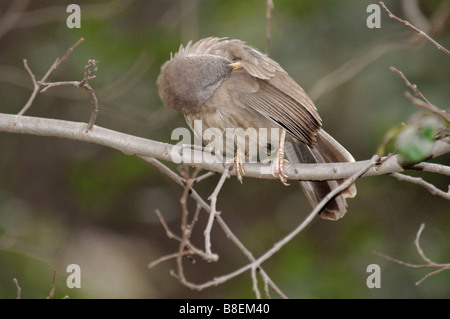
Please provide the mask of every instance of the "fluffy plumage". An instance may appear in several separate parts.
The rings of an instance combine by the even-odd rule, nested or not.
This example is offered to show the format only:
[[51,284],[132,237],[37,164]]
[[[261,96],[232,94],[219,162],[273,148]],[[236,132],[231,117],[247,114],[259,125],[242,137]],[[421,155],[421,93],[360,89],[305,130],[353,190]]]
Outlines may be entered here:
[[[207,38],[194,43],[190,42],[171,57],[162,67],[157,82],[161,99],[167,106],[183,113],[188,123],[192,128],[194,120],[202,120],[203,130],[213,127],[223,131],[227,128],[268,128],[283,128],[288,132],[287,141],[294,151],[287,153],[288,161],[306,163],[342,162],[354,161],[353,156],[321,128],[321,119],[314,104],[305,92],[275,61],[239,40],[229,40],[221,38]],[[300,183],[311,205],[315,206],[329,191],[337,186],[341,181],[327,181],[319,182],[305,181]],[[353,185],[329,203],[321,213],[322,217],[335,220],[341,218],[346,212],[346,197],[354,197],[357,189]],[[238,63],[241,67],[235,70],[231,63]],[[202,136],[202,132],[194,132]]]

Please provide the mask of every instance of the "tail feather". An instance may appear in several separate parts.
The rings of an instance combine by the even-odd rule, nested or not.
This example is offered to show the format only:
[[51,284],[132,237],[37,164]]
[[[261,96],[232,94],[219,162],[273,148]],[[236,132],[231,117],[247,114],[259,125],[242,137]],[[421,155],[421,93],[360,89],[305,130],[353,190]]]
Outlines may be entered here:
[[[293,147],[293,152],[286,152],[289,162],[306,163],[321,163],[344,162],[353,162],[354,159],[350,153],[327,133],[322,128],[317,135],[317,141],[313,146],[309,146],[299,141],[295,140],[290,141]],[[300,184],[309,202],[314,207],[331,191],[341,184],[344,180],[330,180],[326,181],[301,181]],[[353,184],[327,203],[320,213],[320,216],[325,219],[336,220],[341,218],[345,215],[347,205],[346,198],[353,198],[356,194],[356,186]]]

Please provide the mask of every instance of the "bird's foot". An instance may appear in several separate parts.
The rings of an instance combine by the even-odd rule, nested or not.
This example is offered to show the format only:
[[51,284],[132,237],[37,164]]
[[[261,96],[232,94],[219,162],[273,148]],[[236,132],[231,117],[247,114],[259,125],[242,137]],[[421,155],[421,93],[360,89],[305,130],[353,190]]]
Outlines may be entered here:
[[272,175],[279,178],[283,185],[287,186],[289,185],[287,182],[288,176],[285,172],[284,170],[284,166],[285,164],[289,164],[289,161],[280,156],[280,154],[278,153],[272,165]]

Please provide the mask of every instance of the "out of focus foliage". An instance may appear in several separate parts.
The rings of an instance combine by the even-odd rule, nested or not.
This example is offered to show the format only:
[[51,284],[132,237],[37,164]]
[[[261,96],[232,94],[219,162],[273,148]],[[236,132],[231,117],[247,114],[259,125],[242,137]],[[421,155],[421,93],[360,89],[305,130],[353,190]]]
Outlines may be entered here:
[[[177,243],[167,238],[154,210],[159,209],[174,232],[179,228],[181,188],[154,168],[137,159],[100,146],[45,137],[2,134],[0,141],[0,298],[16,298],[13,278],[18,278],[24,298],[45,298],[51,289],[52,271],[56,271],[56,297],[83,298],[254,297],[249,273],[218,287],[199,292],[183,287],[168,272],[176,266],[171,260],[149,270],[146,265],[160,256],[176,251]],[[160,67],[181,44],[209,36],[239,38],[262,50],[265,45],[265,0],[89,1],[5,1],[0,2],[0,41],[0,113],[17,113],[26,102],[33,86],[23,66],[24,57],[39,80],[53,62],[81,37],[86,39],[48,80],[81,80],[88,59],[99,60],[97,78],[90,83],[98,94],[100,109],[97,125],[169,143],[172,130],[186,125],[182,115],[163,107],[158,97],[155,82]],[[359,160],[368,159],[377,149],[389,129],[409,119],[418,109],[402,96],[406,88],[402,80],[388,70],[392,64],[403,72],[433,104],[444,108],[449,106],[450,58],[424,40],[408,46],[402,39],[414,33],[381,11],[381,29],[369,29],[366,25],[368,0],[274,0],[270,54],[308,93],[323,78],[354,57],[391,46],[348,81],[315,99],[326,129]],[[415,233],[423,221],[427,226],[422,236],[422,246],[429,257],[437,262],[450,262],[450,207],[448,202],[432,195],[418,186],[400,182],[388,176],[358,179],[358,196],[350,201],[347,215],[337,223],[318,219],[263,266],[274,281],[289,296],[295,298],[441,298],[450,296],[450,271],[443,272],[418,286],[413,285],[427,272],[403,267],[372,254],[375,250],[409,262],[420,262],[413,245]],[[242,186],[234,178],[227,181],[217,203],[222,216],[245,245],[258,257],[303,220],[310,208],[297,184],[286,187],[275,181],[245,179]],[[51,89],[37,97],[28,115],[87,122],[90,112],[89,96],[81,89],[63,87]],[[213,232],[213,250],[221,255],[218,263],[186,263],[186,274],[193,282],[202,282],[240,267],[248,261],[215,226]],[[437,130],[434,124],[428,125],[428,114],[417,133],[404,132],[397,149],[415,161],[420,159]],[[449,0],[419,0],[426,17],[447,13]],[[82,18],[80,30],[66,27],[67,3],[80,3]],[[80,265],[82,273],[82,289],[68,289],[66,267],[74,263]],[[366,287],[367,265],[380,264],[382,285],[379,290]],[[445,47],[450,48],[450,33],[448,20],[434,38]],[[207,199],[219,179],[213,177],[195,187]],[[443,189],[448,188],[448,177],[423,173],[424,178]],[[23,15],[5,24],[4,16],[14,4],[18,10],[23,5]],[[202,214],[192,239],[200,244],[207,214]],[[405,17],[398,1],[386,0],[386,5],[397,15]],[[449,165],[449,155],[435,161]]]

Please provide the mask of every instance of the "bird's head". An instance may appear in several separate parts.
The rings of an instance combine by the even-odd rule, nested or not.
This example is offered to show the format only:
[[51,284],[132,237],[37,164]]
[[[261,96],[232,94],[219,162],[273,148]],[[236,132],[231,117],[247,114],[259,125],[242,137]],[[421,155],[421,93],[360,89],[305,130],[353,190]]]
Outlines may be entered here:
[[165,105],[183,113],[195,113],[215,92],[226,79],[233,70],[241,66],[232,63],[228,60],[220,56],[208,54],[198,55],[181,55],[177,54],[170,60],[161,67],[161,72],[157,80],[159,94]]

